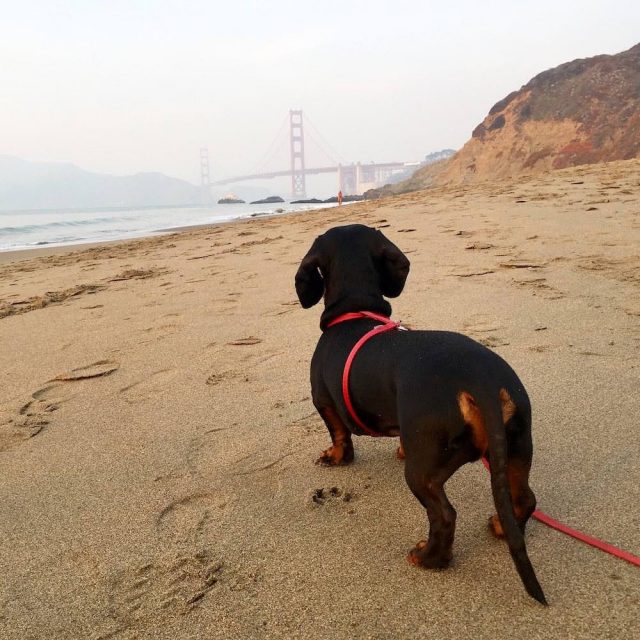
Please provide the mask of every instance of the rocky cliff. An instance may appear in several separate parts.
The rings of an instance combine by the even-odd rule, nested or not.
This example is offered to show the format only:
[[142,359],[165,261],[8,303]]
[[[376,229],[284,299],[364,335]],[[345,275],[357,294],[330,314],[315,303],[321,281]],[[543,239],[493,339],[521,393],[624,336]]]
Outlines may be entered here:
[[622,53],[575,60],[539,74],[519,90],[512,93],[495,105],[481,124],[474,129],[471,139],[446,167],[436,182],[461,182],[498,177],[506,177],[538,171],[606,161],[628,159],[640,156],[640,44]]
[[602,55],[585,59],[578,59],[540,73],[520,89],[511,93],[492,107],[487,116],[474,130],[471,138],[451,160],[420,170],[406,183],[394,186],[393,193],[437,185],[456,184],[535,173],[577,165],[640,157],[640,43],[627,51],[614,55]]

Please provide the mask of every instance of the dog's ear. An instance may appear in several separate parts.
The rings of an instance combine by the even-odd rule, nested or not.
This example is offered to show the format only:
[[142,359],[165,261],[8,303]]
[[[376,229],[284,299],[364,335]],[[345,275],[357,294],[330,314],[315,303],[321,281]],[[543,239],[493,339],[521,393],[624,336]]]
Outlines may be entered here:
[[324,282],[321,274],[319,270],[319,262],[318,239],[316,239],[308,253],[303,258],[295,277],[295,285],[297,294],[302,307],[306,309],[318,303],[322,297],[324,292]]
[[378,231],[380,243],[377,253],[377,265],[380,276],[380,281],[383,295],[390,298],[397,297],[403,290],[410,268],[410,262],[398,247],[390,241],[380,232]]

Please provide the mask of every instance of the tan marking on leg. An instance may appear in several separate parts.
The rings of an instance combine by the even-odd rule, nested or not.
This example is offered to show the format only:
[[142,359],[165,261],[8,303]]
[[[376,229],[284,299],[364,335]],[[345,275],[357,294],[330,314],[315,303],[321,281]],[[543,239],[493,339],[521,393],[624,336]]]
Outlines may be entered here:
[[516,406],[511,397],[506,389],[501,388],[499,394],[500,399],[502,407],[502,413],[503,423],[506,424],[516,412]]
[[334,409],[330,407],[321,410],[321,414],[328,424],[332,440],[332,446],[324,451],[316,462],[318,464],[323,464],[331,466],[350,463],[353,459],[353,447],[350,433]]
[[396,458],[399,460],[404,460],[406,456],[405,455],[405,451],[401,440],[400,443],[396,451]]
[[486,451],[488,444],[488,440],[484,420],[479,408],[476,403],[474,398],[467,391],[461,391],[458,395],[458,403],[463,418],[466,424],[471,428],[473,443],[483,456]]
[[491,532],[495,537],[499,538],[503,538],[505,535],[497,513],[489,518],[489,528]]

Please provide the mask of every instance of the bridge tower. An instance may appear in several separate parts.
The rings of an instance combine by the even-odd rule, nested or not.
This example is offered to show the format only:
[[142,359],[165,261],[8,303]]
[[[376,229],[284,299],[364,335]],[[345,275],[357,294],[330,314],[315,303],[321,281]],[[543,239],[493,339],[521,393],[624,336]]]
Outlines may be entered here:
[[212,204],[210,174],[208,148],[206,147],[200,147],[201,189],[201,204]]
[[306,198],[305,170],[304,145],[303,114],[302,110],[290,110],[290,145],[291,163],[292,185],[292,196],[295,198]]

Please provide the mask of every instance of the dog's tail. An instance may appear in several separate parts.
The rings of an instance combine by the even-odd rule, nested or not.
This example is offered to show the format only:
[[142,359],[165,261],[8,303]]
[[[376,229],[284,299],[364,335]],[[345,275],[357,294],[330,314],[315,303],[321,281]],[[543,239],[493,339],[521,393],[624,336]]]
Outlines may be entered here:
[[479,408],[484,418],[490,458],[491,484],[492,492],[497,513],[515,566],[528,594],[539,602],[546,605],[547,602],[527,553],[524,536],[515,517],[512,499],[507,476],[507,440],[500,399],[497,397],[481,404]]

